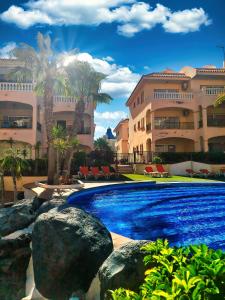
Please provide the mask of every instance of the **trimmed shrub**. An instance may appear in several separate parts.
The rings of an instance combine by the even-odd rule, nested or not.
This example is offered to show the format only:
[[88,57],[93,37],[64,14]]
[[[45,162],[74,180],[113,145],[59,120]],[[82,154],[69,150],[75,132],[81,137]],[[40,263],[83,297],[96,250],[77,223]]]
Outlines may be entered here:
[[143,262],[149,267],[145,273],[145,278],[144,282],[140,287],[139,291],[130,291],[122,288],[112,291],[112,299],[116,300],[120,300],[124,299],[129,300],[137,300],[146,299],[159,300],[163,299],[172,300],[208,300],[225,299],[225,254],[220,250],[214,250],[210,249],[205,245],[181,247],[169,247],[168,241],[157,240],[156,242],[152,242],[141,248],[146,254]]

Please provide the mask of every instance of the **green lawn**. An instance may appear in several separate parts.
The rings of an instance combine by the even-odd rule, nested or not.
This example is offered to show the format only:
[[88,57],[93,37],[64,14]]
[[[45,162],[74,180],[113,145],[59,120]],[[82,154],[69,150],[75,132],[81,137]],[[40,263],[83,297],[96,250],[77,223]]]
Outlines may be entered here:
[[217,179],[219,180],[211,179],[193,178],[182,176],[173,176],[166,178],[153,178],[147,175],[133,174],[123,174],[123,175],[125,178],[125,180],[140,181],[147,181],[145,180],[160,182],[175,182],[173,181],[180,182],[201,182],[218,181],[224,181],[224,179]]

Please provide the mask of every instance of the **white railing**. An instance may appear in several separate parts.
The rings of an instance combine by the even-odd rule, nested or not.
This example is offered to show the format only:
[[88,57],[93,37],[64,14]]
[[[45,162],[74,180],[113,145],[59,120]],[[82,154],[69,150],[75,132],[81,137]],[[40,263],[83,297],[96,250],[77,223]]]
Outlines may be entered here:
[[54,96],[54,103],[57,104],[63,103],[61,104],[68,103],[73,103],[71,104],[75,103],[73,104],[77,103],[77,101],[74,97],[58,96]]
[[205,95],[215,95],[224,94],[225,92],[225,88],[218,88],[214,87],[216,88],[203,88],[202,90]]
[[0,91],[14,91],[29,92],[33,91],[33,84],[31,83],[18,83],[4,82],[0,82]]
[[189,93],[170,92],[154,92],[154,99],[158,99],[175,100],[192,100],[193,98],[193,94],[189,92]]

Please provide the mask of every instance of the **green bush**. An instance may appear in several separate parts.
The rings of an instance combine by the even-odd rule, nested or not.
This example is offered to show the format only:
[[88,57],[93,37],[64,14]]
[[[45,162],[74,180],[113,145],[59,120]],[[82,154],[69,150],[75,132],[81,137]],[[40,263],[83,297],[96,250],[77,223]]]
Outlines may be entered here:
[[206,245],[182,247],[169,247],[168,241],[157,240],[156,242],[152,242],[142,248],[146,253],[144,260],[144,262],[148,268],[145,274],[145,279],[138,292],[131,291],[120,288],[112,292],[112,299],[116,300],[120,300],[124,299],[129,300],[135,300],[146,299],[159,300],[163,299],[170,300],[205,300],[216,299],[220,300],[225,299],[225,254],[220,250],[216,250],[209,249]]
[[162,158],[158,156],[154,156],[152,160],[152,163],[155,164],[159,164],[163,163],[163,159]]

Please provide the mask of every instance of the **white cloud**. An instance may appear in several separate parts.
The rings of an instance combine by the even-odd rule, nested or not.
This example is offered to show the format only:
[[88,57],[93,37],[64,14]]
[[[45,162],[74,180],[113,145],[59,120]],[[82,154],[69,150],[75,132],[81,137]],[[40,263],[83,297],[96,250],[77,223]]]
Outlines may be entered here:
[[10,56],[10,52],[16,47],[16,43],[14,42],[10,42],[8,43],[1,48],[0,49],[0,58],[6,58],[4,59],[10,58],[11,54]]
[[23,7],[13,5],[7,10],[0,15],[1,19],[6,22],[13,23],[22,28],[28,28],[36,24],[61,25],[86,25],[97,26],[104,23],[116,23],[118,26],[118,33],[125,36],[130,37],[143,30],[150,30],[157,25],[161,25],[167,32],[176,33],[184,33],[196,31],[203,25],[208,26],[210,23],[208,16],[202,8],[187,9],[182,11],[173,11],[161,4],[157,4],[155,8],[146,3],[135,0],[85,0],[81,1],[75,0],[36,0],[38,1],[29,0]]
[[101,125],[96,125],[95,130],[95,139],[103,136],[104,135],[105,135],[107,128]]
[[203,25],[210,25],[212,21],[208,19],[208,18],[203,9],[202,8],[198,9],[194,8],[196,9],[180,11],[173,13],[169,19],[163,24],[164,29],[168,32],[175,33],[184,33],[193,32],[199,30],[200,26],[200,24]]
[[110,56],[106,56],[108,57],[103,57],[103,60],[110,62],[113,62],[114,60],[115,59]]
[[95,111],[94,116],[97,121],[103,121],[105,120],[110,121],[114,120],[112,121],[121,121],[119,120],[123,119],[127,118],[127,114],[123,111],[113,111],[99,112]]
[[64,64],[67,65],[73,61],[73,60],[77,59],[81,61],[86,61],[90,63],[96,71],[104,73],[107,77],[102,83],[101,88],[102,92],[110,94],[114,98],[118,98],[120,99],[128,97],[136,85],[140,78],[140,74],[132,72],[132,70],[128,67],[120,66],[115,63],[111,63],[103,59],[95,58],[88,53],[81,53],[75,54],[63,53],[64,60]]

